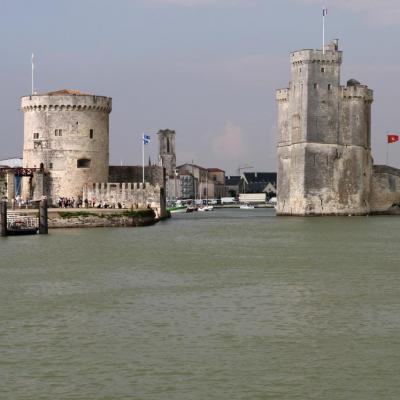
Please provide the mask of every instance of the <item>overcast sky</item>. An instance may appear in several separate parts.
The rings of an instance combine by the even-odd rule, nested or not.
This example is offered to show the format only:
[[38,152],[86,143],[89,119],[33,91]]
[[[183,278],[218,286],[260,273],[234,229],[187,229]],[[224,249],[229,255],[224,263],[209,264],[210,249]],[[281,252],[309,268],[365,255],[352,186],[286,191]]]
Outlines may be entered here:
[[[275,88],[287,87],[289,79],[289,52],[304,48],[321,48],[322,6],[328,6],[327,39],[340,38],[339,46],[343,51],[342,84],[354,77],[374,90],[372,134],[373,156],[377,164],[386,162],[386,133],[400,131],[399,90],[399,74],[400,0],[240,0],[0,0],[0,90],[1,130],[0,159],[22,155],[23,129],[23,116],[19,109],[20,96],[30,94],[31,78],[31,52],[36,56],[36,87],[39,92],[68,88],[113,97],[113,110],[110,117],[110,161],[114,164],[141,164],[141,133],[146,132],[152,136],[152,142],[146,149],[155,162],[158,146],[155,134],[159,129],[176,129],[177,163],[192,162],[207,167],[219,167],[235,175],[239,166],[248,165],[259,171],[276,171],[276,117]],[[389,164],[400,168],[400,142],[389,146]]]

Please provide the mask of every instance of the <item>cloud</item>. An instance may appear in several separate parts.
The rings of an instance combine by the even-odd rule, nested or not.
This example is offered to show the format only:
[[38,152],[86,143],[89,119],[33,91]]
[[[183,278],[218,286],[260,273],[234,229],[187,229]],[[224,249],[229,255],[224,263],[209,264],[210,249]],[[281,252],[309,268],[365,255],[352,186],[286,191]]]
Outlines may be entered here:
[[219,5],[232,5],[244,2],[244,0],[150,0],[154,3],[164,4],[168,4],[182,6],[198,6]]
[[231,121],[227,121],[224,126],[220,133],[213,139],[212,144],[212,149],[215,156],[220,157],[223,155],[224,159],[229,162],[232,161],[238,161],[238,162],[242,159],[244,159],[247,153],[247,149],[241,127],[237,125]]

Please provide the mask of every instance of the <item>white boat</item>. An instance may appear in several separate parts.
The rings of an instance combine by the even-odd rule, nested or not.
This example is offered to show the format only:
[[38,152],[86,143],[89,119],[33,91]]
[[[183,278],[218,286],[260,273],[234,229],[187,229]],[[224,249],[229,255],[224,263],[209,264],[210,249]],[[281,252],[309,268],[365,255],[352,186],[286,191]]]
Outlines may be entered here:
[[185,205],[173,205],[169,207],[167,207],[168,212],[169,210],[170,212],[171,213],[181,213],[186,212],[187,208],[187,206]]
[[214,209],[215,208],[211,205],[205,205],[203,206],[198,208],[198,211],[203,211],[201,212],[209,211],[213,211]]
[[241,204],[240,207],[240,209],[254,209],[255,207],[256,206],[246,203],[245,204]]

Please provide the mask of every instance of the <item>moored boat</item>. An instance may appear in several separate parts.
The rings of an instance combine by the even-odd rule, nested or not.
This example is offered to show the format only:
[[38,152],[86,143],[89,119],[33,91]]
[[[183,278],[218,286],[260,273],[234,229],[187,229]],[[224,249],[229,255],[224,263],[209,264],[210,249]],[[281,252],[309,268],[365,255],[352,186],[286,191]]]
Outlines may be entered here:
[[254,209],[255,207],[254,205],[247,203],[243,204],[241,204],[240,207],[240,209]]
[[209,211],[213,211],[214,209],[215,208],[211,205],[205,205],[201,207],[197,210],[203,212]]

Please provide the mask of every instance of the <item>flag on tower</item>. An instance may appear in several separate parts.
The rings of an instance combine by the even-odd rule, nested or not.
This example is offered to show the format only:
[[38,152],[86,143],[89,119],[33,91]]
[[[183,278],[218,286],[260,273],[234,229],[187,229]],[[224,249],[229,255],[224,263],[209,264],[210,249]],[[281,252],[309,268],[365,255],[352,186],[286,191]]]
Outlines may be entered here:
[[150,136],[146,134],[143,134],[143,144],[146,145],[150,143]]
[[321,15],[326,16],[328,12],[328,9],[327,8],[323,8],[323,14]]
[[387,143],[395,143],[395,142],[399,141],[399,135],[395,134],[388,134],[387,137]]

